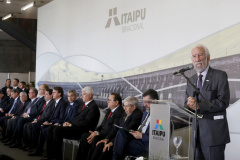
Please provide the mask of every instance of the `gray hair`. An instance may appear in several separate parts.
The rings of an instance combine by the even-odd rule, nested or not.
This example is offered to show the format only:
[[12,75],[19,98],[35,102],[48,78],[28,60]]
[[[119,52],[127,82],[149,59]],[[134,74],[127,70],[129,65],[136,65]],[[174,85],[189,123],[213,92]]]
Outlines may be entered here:
[[204,49],[206,56],[206,57],[210,57],[210,53],[207,47],[201,44],[196,44],[191,51],[190,55],[191,53],[191,59],[192,57],[192,50],[197,47],[200,47]]
[[128,102],[130,106],[134,106],[138,107],[138,99],[135,97],[133,96],[129,96],[125,98],[123,102]]
[[87,86],[83,88],[82,91],[84,91],[88,94],[94,95],[94,91],[93,90],[90,86]]
[[67,92],[69,93],[73,93],[76,97],[77,95],[77,94],[76,90],[72,89],[71,89]]
[[21,93],[20,91],[20,96],[21,94],[27,97],[27,93],[23,91]]

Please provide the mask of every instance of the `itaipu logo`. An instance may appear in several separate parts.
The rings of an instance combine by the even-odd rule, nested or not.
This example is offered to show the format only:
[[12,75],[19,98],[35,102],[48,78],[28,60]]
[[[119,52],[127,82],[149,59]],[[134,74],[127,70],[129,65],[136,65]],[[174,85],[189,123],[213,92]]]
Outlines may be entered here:
[[165,132],[162,125],[162,120],[156,120],[156,124],[154,128],[154,130],[152,130],[152,135],[156,136],[160,136],[165,137]]
[[138,30],[140,29],[144,29],[143,27],[143,23],[139,23],[138,21],[143,20],[145,20],[146,16],[146,8],[141,9],[130,12],[122,13],[123,14],[118,14],[117,7],[116,8],[110,9],[109,10],[109,17],[106,24],[105,28],[111,28],[109,27],[114,25],[111,24],[113,24],[115,25],[113,26],[126,25],[122,27],[123,32],[130,31]]

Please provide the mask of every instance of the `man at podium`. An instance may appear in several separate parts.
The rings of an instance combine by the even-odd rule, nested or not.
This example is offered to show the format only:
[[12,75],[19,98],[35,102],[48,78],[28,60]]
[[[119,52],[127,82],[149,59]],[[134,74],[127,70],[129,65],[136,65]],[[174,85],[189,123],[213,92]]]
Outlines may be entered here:
[[[201,93],[212,105],[212,107],[208,106],[205,100],[203,100],[199,95],[199,101],[200,101],[197,105],[197,112],[203,115],[203,118],[197,119],[197,123],[192,126],[197,125],[196,154],[196,160],[224,160],[224,154],[226,143],[230,143],[230,139],[226,114],[226,109],[229,105],[230,95],[227,73],[223,71],[214,69],[209,66],[210,55],[208,50],[205,46],[201,45],[196,45],[191,51],[192,62],[197,73],[190,78],[190,81],[194,84],[199,88]],[[185,107],[189,108],[195,112],[196,101],[193,95],[194,89],[188,82],[187,86],[186,93]],[[193,140],[194,144],[195,146],[195,140]]]

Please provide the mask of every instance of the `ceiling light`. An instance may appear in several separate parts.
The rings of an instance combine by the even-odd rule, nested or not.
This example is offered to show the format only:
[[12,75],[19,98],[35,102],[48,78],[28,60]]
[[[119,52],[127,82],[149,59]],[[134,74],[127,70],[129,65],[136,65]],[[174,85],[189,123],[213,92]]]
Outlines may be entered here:
[[9,4],[11,3],[11,0],[6,0],[6,3]]
[[21,11],[25,10],[33,6],[34,6],[35,2],[32,2],[26,5],[21,8]]
[[13,16],[12,12],[11,14],[9,14],[3,17],[2,20],[5,20]]

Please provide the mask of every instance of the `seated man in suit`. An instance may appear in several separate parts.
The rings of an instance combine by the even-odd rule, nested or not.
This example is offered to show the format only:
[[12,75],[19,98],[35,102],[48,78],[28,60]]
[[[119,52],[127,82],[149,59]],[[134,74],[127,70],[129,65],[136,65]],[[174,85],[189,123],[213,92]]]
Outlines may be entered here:
[[137,131],[126,132],[123,130],[119,130],[115,138],[114,143],[114,144],[118,144],[113,146],[113,159],[119,160],[123,160],[125,156],[126,155],[139,156],[148,154],[149,138],[150,117],[150,105],[152,102],[152,100],[158,100],[158,95],[156,91],[152,89],[148,89],[142,96],[143,96],[143,102],[146,109],[147,110],[143,113],[141,125],[139,126]]
[[6,106],[6,102],[7,104],[10,98],[9,96],[5,95],[4,94],[0,88],[0,117],[6,115],[4,113],[4,109],[2,109]]
[[[23,114],[24,110],[28,104],[29,102],[28,98],[26,93],[21,92],[20,95],[20,100],[21,102],[17,108],[12,116],[10,115],[11,116],[6,116],[2,118],[0,118],[0,124],[2,128],[2,133],[1,131],[2,136],[5,140],[2,142],[7,141],[8,141],[10,137],[11,133],[12,124],[13,120],[17,117],[19,117]],[[2,121],[4,121],[4,122],[2,125]]]
[[18,87],[19,83],[19,79],[18,78],[14,78],[13,83],[12,81],[13,89],[17,89],[19,92],[19,94],[22,90]]
[[83,136],[81,137],[79,149],[78,154],[79,155],[77,159],[90,159],[95,149],[96,143],[101,140],[104,139],[110,139],[115,136],[116,132],[114,129],[115,129],[114,124],[119,125],[119,120],[121,116],[124,111],[122,105],[122,100],[121,96],[117,93],[111,93],[107,101],[108,105],[108,109],[106,114],[101,125],[97,127],[95,131],[91,131],[91,130],[88,132],[83,134]]
[[[64,122],[70,122],[72,120],[80,106],[79,101],[77,99],[77,94],[75,90],[69,90],[68,93],[68,98],[69,104],[66,110],[64,118],[62,121],[62,122],[57,123],[48,127],[47,130],[47,135],[46,139],[47,145],[47,150],[48,148],[48,147],[52,147],[49,141],[51,141],[53,133],[52,133],[54,128],[58,126],[62,126]],[[27,155],[32,156],[38,156],[42,155],[42,152],[39,150],[35,150],[31,153]],[[39,125],[39,133],[41,127]],[[34,136],[36,137],[32,139],[37,139],[37,136]],[[36,129],[33,131],[36,132]]]
[[93,90],[91,87],[87,86],[82,91],[82,99],[84,103],[85,104],[81,105],[73,119],[69,122],[66,122],[61,126],[54,128],[52,138],[52,147],[48,147],[47,153],[47,157],[43,157],[42,159],[49,159],[54,158],[52,159],[62,160],[62,146],[63,138],[72,139],[80,139],[82,134],[89,131],[90,130],[94,130],[98,122],[100,114],[99,109],[94,100],[93,99]]
[[27,93],[28,95],[29,91],[27,88],[26,90],[26,82],[25,81],[21,81],[20,84],[19,88],[21,89],[21,93],[23,91]]
[[[142,112],[139,108],[138,110],[138,100],[136,97],[130,96],[124,99],[124,109],[125,111],[122,115],[119,121],[119,126],[120,126],[129,130],[137,130],[138,126],[140,125],[143,113]],[[114,135],[112,136],[108,136],[104,139],[100,141],[96,144],[96,147],[92,155],[91,156],[91,160],[96,160],[94,159],[103,160],[108,160],[112,159],[112,148],[111,146],[113,145],[114,139],[118,130],[118,128],[116,127],[114,127],[112,132],[114,132]],[[103,152],[104,148],[107,143],[110,144],[108,143],[112,144],[107,150]],[[78,155],[81,156],[82,158],[82,155]]]
[[43,123],[49,119],[53,112],[53,109],[55,101],[53,100],[52,93],[53,90],[52,89],[48,89],[45,91],[44,98],[46,102],[43,107],[41,111],[34,120],[34,121],[26,123],[24,126],[23,139],[23,146],[19,148],[21,149],[26,150],[33,150],[34,147],[36,147],[38,140],[42,123]]
[[[9,101],[5,102],[0,109],[1,115],[0,113],[0,117],[2,116],[6,116],[8,113],[12,108],[13,104],[17,99],[14,99],[17,97],[19,96],[15,94],[17,93],[14,92],[14,94],[13,96],[12,90],[11,88],[7,88],[7,96],[9,97]],[[17,92],[19,93],[16,89],[15,91]],[[12,96],[16,97],[14,98]],[[19,101],[20,103],[20,98]]]
[[11,79],[6,79],[5,87],[2,88],[2,91],[5,96],[7,96],[7,88],[8,88],[12,89],[11,84]]
[[[39,114],[45,103],[44,96],[46,89],[50,89],[49,88],[46,84],[42,84],[39,88],[39,93],[38,90],[35,88],[31,88],[29,93],[29,97],[31,100],[30,104],[27,106],[22,116],[18,118],[15,119],[13,123],[13,133],[12,140],[10,144],[10,148],[14,148],[21,147],[22,145],[21,141],[22,141],[23,134],[23,130],[24,124],[28,122],[32,122],[37,115]],[[38,93],[40,97],[36,97]]]
[[[41,128],[40,134],[39,134],[37,146],[35,151],[32,152],[37,152],[37,154],[42,154],[44,143],[45,145],[45,141],[47,134],[47,129],[52,126],[54,125],[58,125],[60,123],[64,120],[64,117],[67,105],[68,105],[66,101],[63,98],[64,92],[62,87],[54,87],[53,90],[52,95],[53,93],[53,98],[55,101],[53,105],[53,110],[52,114],[48,120],[42,123]],[[35,130],[34,132],[36,132]]]

